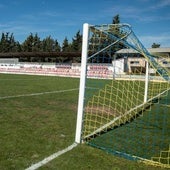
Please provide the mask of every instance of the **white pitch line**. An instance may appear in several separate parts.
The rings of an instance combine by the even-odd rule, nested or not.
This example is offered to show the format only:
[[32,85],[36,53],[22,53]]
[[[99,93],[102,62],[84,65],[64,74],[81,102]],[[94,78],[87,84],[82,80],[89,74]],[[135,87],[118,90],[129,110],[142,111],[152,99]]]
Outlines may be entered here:
[[73,144],[64,149],[53,154],[48,157],[47,157],[41,161],[37,163],[32,165],[26,169],[24,170],[35,170],[46,164],[54,159],[67,152],[71,150],[77,146],[78,144],[77,143],[73,143]]
[[75,89],[70,89],[64,90],[54,91],[44,92],[38,93],[24,94],[19,95],[9,96],[0,97],[0,101],[2,99],[6,99],[15,98],[22,97],[35,96],[47,94],[60,93],[74,91],[80,89],[78,88],[73,88]]

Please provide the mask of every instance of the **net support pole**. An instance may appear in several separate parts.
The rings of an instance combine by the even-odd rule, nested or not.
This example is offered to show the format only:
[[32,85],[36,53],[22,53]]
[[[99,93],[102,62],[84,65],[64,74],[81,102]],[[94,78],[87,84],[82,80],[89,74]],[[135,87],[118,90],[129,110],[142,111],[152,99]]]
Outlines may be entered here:
[[146,62],[146,68],[145,81],[145,86],[144,99],[144,103],[146,103],[148,98],[148,90],[149,76],[149,64],[147,60]]
[[81,70],[80,79],[79,96],[78,103],[77,120],[76,129],[75,142],[77,143],[81,143],[81,139],[82,125],[83,118],[84,102],[85,89],[86,77],[87,62],[88,52],[88,42],[89,30],[89,26],[86,22],[84,25],[83,23],[83,38],[82,45],[81,62]]

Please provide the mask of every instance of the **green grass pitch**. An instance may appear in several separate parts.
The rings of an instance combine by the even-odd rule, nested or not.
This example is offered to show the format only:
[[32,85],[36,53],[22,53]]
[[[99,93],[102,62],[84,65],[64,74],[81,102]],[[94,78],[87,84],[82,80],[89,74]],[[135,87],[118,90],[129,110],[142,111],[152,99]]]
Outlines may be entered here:
[[[79,79],[75,78],[66,78],[51,76],[38,76],[24,75],[0,74],[0,170],[19,170],[27,168],[32,164],[36,163],[56,152],[61,150],[70,145],[74,142],[77,111],[77,107],[79,84]],[[147,169],[154,170],[154,167],[120,158],[84,144],[81,144],[71,151],[52,161],[39,169],[48,169],[52,170],[61,169],[96,169],[101,170],[108,169],[119,170],[124,169],[131,170],[140,169],[142,170]]]

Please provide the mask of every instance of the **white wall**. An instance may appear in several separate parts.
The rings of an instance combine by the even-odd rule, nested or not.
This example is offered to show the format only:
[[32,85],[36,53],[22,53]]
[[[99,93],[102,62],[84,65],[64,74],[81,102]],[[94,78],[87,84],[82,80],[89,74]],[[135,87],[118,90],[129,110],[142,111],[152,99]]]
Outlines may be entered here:
[[124,72],[124,59],[117,59],[119,60],[112,61],[113,67],[113,73],[118,74],[123,74]]

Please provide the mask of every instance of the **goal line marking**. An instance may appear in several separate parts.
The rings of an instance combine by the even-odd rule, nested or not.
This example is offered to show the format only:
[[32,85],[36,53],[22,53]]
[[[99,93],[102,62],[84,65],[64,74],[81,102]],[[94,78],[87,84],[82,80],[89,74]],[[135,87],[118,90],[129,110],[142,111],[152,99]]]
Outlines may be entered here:
[[74,91],[78,90],[80,88],[76,88],[72,89],[63,90],[55,91],[51,91],[38,93],[24,94],[19,95],[9,96],[0,97],[0,100],[3,99],[17,98],[22,97],[36,96],[41,95],[47,94],[60,93]]
[[35,170],[46,164],[54,159],[67,152],[71,150],[77,146],[78,144],[77,143],[73,143],[73,144],[64,149],[53,154],[48,157],[47,157],[41,161],[37,163],[32,165],[26,169],[24,170]]

